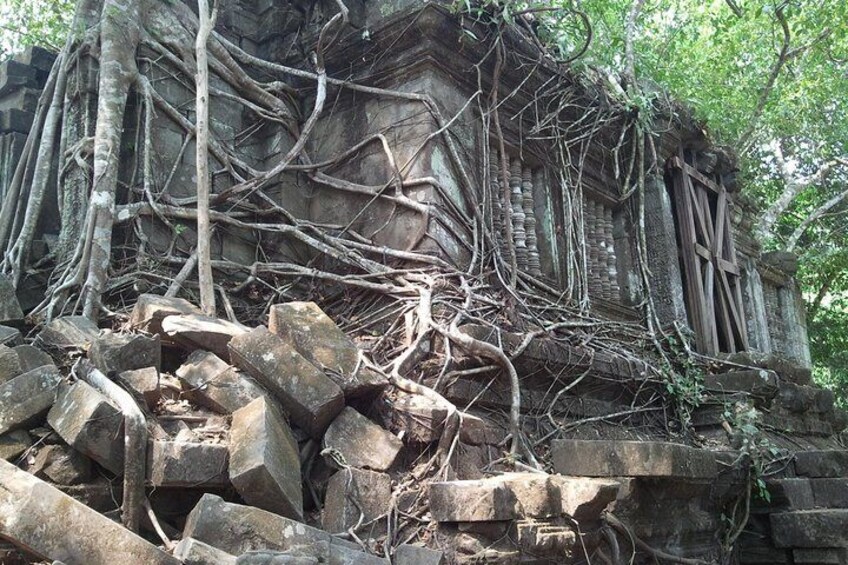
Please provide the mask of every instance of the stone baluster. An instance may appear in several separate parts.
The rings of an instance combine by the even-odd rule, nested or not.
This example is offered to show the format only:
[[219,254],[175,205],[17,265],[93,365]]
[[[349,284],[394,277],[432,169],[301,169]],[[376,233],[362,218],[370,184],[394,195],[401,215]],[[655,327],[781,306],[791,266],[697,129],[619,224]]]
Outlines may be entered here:
[[523,208],[523,199],[521,187],[522,181],[522,174],[521,161],[516,158],[511,159],[510,174],[510,184],[512,200],[512,213],[513,235],[515,250],[517,267],[520,272],[527,272],[528,268],[528,262],[526,241],[525,220],[525,216]]
[[526,240],[528,256],[528,268],[531,275],[537,277],[541,276],[541,269],[537,238],[536,227],[537,220],[535,216],[533,192],[534,190],[532,170],[528,167],[524,167],[522,174],[522,184],[523,206],[525,217],[525,224]]
[[609,301],[620,301],[620,288],[618,283],[617,266],[617,261],[615,253],[614,227],[613,212],[612,207],[604,207],[604,233],[607,244],[608,253],[607,272],[607,277],[610,283],[610,292]]
[[490,155],[490,196],[492,204],[492,223],[494,234],[495,244],[498,248],[503,258],[508,257],[507,252],[504,246],[504,228],[503,221],[504,215],[503,196],[503,192],[500,180],[500,165],[498,156],[493,150]]
[[595,203],[584,196],[583,209],[587,259],[589,294],[593,296],[598,296],[601,286],[599,264],[600,251],[599,242],[597,235],[597,220]]
[[610,261],[611,251],[609,244],[606,237],[606,207],[600,203],[596,203],[595,206],[597,222],[597,237],[600,249],[598,270],[601,284],[600,293],[601,298],[605,300],[609,300],[611,293],[611,286],[608,271]]

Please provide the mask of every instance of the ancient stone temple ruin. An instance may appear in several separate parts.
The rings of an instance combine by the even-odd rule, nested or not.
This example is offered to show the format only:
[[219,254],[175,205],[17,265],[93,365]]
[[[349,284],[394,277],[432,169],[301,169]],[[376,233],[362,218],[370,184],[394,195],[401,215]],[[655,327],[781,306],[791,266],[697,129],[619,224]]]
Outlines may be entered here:
[[[736,162],[676,107],[657,110],[653,167],[608,82],[573,72],[541,51],[529,28],[507,28],[496,40],[488,23],[462,15],[444,3],[415,0],[349,0],[346,26],[325,47],[326,85],[309,61],[325,25],[340,9],[336,2],[241,0],[220,6],[215,42],[267,89],[248,97],[249,83],[226,65],[211,65],[212,203],[218,225],[212,241],[216,270],[230,294],[225,320],[201,316],[189,284],[166,293],[193,253],[195,200],[194,85],[175,74],[175,52],[140,43],[138,65],[155,91],[130,97],[123,132],[112,240],[115,273],[102,294],[116,314],[97,323],[77,315],[72,299],[53,309],[54,281],[36,268],[85,232],[64,226],[68,215],[85,215],[90,178],[84,169],[61,172],[46,188],[27,269],[0,282],[0,538],[0,562],[131,563],[645,563],[848,564],[848,456],[839,438],[848,421],[829,391],[815,387],[794,257],[763,250],[751,233],[756,211],[736,179]],[[28,155],[26,135],[39,121],[39,94],[48,82],[54,55],[35,47],[0,66],[0,182],[5,212],[24,205],[25,193],[10,193]],[[93,58],[79,57],[68,76],[65,150],[92,135],[99,72]],[[393,305],[340,289],[353,278],[356,292],[386,293],[384,281],[406,268],[429,287],[393,286],[395,295],[420,295],[444,329],[430,331],[420,305],[389,318]],[[459,313],[436,280],[464,280],[512,290]],[[269,171],[288,159],[311,119],[303,152],[256,189],[232,171]],[[367,275],[343,270],[354,263]],[[403,335],[391,348],[386,336]]]

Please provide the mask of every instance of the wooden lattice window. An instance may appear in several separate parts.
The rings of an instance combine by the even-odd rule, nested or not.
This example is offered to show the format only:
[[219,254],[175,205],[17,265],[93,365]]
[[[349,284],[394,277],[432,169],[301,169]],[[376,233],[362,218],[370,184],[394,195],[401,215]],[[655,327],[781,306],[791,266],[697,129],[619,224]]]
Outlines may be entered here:
[[667,165],[672,190],[683,279],[685,301],[690,324],[695,333],[696,348],[703,353],[736,352],[748,349],[744,312],[742,306],[740,276],[730,222],[727,190],[719,179],[708,177],[684,161],[682,155],[670,159]]

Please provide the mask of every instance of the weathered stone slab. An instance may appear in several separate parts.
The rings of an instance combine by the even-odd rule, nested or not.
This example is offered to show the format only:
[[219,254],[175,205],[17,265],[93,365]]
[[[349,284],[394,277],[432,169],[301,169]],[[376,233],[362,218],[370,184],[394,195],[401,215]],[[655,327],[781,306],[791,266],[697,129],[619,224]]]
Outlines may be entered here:
[[290,552],[282,552],[262,550],[247,552],[239,556],[236,562],[237,565],[318,565],[319,562],[317,558],[299,555],[295,555]]
[[0,459],[10,461],[17,458],[33,445],[32,439],[28,433],[24,430],[16,430],[0,435]]
[[795,510],[811,509],[815,507],[815,497],[812,490],[811,481],[808,479],[800,479],[791,478],[787,479],[781,479],[768,483],[768,488],[773,504],[783,506]]
[[153,440],[148,450],[148,479],[151,485],[158,487],[213,488],[221,488],[229,484],[228,473],[228,447],[224,444],[180,442],[176,441]]
[[120,525],[35,477],[4,461],[0,461],[0,535],[44,559],[64,562],[68,564],[111,565],[118,563],[142,563],[150,565],[179,565],[179,561]]
[[367,468],[378,471],[385,471],[391,467],[403,447],[402,441],[352,408],[346,406],[335,420],[331,423],[324,436],[323,442],[325,447],[337,450],[342,456],[347,464],[354,467]]
[[153,367],[158,371],[161,366],[161,344],[158,336],[150,337],[138,334],[121,334],[109,333],[95,339],[91,345],[88,355],[93,364],[105,374],[115,373]]
[[299,454],[297,444],[285,420],[268,398],[263,396],[233,413],[229,444],[230,456],[229,479],[246,502],[260,508],[299,520],[303,519],[303,504]]
[[772,514],[770,518],[772,530],[772,540],[777,548],[813,548],[842,547],[846,546],[846,537],[848,530],[848,510],[842,509],[825,509],[823,510],[807,510]]
[[48,423],[65,442],[119,476],[123,473],[124,452],[123,415],[105,396],[84,381],[78,381],[72,385],[61,387],[57,400],[48,415]]
[[574,440],[553,440],[551,450],[553,465],[556,472],[567,475],[598,477],[632,476],[637,477],[672,477],[698,479],[707,479],[715,477],[718,472],[715,456],[708,451],[677,444],[661,442],[634,441]]
[[197,314],[184,314],[165,317],[161,323],[162,331],[177,343],[190,350],[203,349],[214,353],[225,360],[229,360],[228,344],[232,337],[247,332],[248,328],[228,321]]
[[15,321],[23,319],[23,313],[17,298],[14,286],[8,276],[4,275],[0,275],[0,322]]
[[39,449],[32,464],[27,466],[26,470],[37,477],[48,480],[53,483],[61,485],[74,485],[90,481],[92,474],[91,461],[78,452],[64,445],[46,445]]
[[844,477],[848,476],[848,450],[822,450],[820,451],[804,451],[796,453],[794,462],[796,475],[812,478],[829,478]]
[[82,316],[68,316],[54,319],[42,329],[37,338],[37,343],[40,347],[50,350],[77,349],[87,349],[92,342],[99,336],[99,329],[91,320]]
[[247,372],[270,391],[289,415],[294,423],[315,438],[320,437],[331,421],[345,405],[342,390],[321,371],[280,338],[262,326],[252,331],[235,337],[231,340],[229,346],[233,363]]
[[393,562],[393,565],[442,565],[444,562],[444,552],[409,544],[402,544],[395,550]]
[[200,500],[187,518],[183,534],[184,539],[190,537],[206,543],[233,555],[239,555],[252,550],[284,550],[323,543],[328,543],[331,554],[337,547],[358,550],[359,546],[332,536],[328,533],[274,513],[253,507],[224,502],[222,498],[206,493]]
[[18,376],[0,385],[0,434],[19,427],[23,427],[36,422],[48,411],[55,401],[61,376],[56,368],[52,366],[45,366]]
[[848,565],[848,549],[843,547],[839,548],[794,549],[792,552],[794,565]]
[[615,499],[620,485],[613,481],[566,477],[536,473],[508,473],[499,476],[476,480],[442,482],[430,484],[430,510],[434,519],[440,522],[480,522],[512,520],[522,518],[545,518],[569,515],[579,520],[597,519],[606,506]]
[[154,367],[146,367],[146,368],[124,371],[117,375],[117,380],[138,402],[142,403],[152,410],[157,406],[162,397],[162,392],[160,387],[158,370]]
[[8,381],[23,373],[18,353],[12,348],[4,345],[0,345],[0,384]]
[[22,337],[20,331],[15,328],[2,325],[0,325],[0,344],[11,346],[19,345],[22,341]]
[[203,314],[199,308],[186,300],[179,298],[167,298],[162,296],[150,294],[141,294],[138,299],[130,315],[129,326],[133,329],[145,331],[151,334],[162,334],[162,322],[166,316],[185,314]]
[[313,302],[291,302],[272,306],[269,313],[269,330],[294,344],[297,351],[316,366],[325,370],[328,375],[344,392],[346,398],[356,398],[376,395],[389,384],[387,379],[378,373],[362,366],[359,347]]
[[235,565],[236,561],[236,557],[207,544],[192,538],[187,538],[181,540],[174,549],[173,555],[185,565]]
[[767,399],[773,398],[778,392],[778,378],[775,372],[764,369],[757,370],[743,370],[714,375],[707,375],[704,379],[704,386],[709,390],[723,392],[743,392]]
[[[364,525],[389,512],[388,503],[391,498],[391,479],[388,474],[352,468],[347,468],[336,473],[328,482],[322,515],[322,528],[331,533],[343,533],[360,523],[360,515]],[[372,537],[376,532],[385,533],[385,520],[382,523],[365,530]]]
[[325,541],[321,541],[307,546],[300,546],[285,551],[263,550],[248,551],[239,556],[237,561],[237,565],[316,565],[326,563],[330,565],[390,565],[388,560],[371,555],[358,550],[331,544]]
[[22,372],[27,372],[46,365],[56,365],[50,355],[34,346],[28,345],[18,345],[13,348],[18,357],[19,362]]
[[245,406],[257,398],[265,395],[265,391],[251,378],[225,362],[212,352],[199,350],[192,353],[176,373],[182,384],[184,396],[193,402],[221,414],[229,414]]

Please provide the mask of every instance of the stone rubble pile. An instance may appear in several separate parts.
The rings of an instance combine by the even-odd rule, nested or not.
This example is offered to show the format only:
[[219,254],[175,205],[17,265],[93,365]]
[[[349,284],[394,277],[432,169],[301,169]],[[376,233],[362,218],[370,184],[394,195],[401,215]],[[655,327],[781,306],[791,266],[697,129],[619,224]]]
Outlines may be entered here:
[[[445,408],[413,393],[385,394],[389,379],[364,363],[358,346],[314,303],[291,303],[272,306],[268,327],[251,328],[207,317],[186,300],[142,294],[121,331],[101,330],[85,318],[72,316],[52,320],[26,344],[15,328],[2,328],[9,336],[0,350],[0,536],[11,543],[0,547],[0,561],[45,559],[65,563],[229,563],[377,563],[418,564],[479,561],[480,556],[500,562],[554,562],[598,543],[601,512],[615,499],[619,485],[616,481],[531,473],[506,473],[483,478],[473,453],[502,440],[503,433],[472,413],[464,416],[451,480],[399,496],[398,486],[428,444],[439,441],[447,414]],[[156,524],[146,515],[138,535],[120,525],[125,449],[124,414],[112,399],[70,370],[74,359],[82,356],[130,394],[145,415],[149,433],[145,469],[147,491]],[[402,512],[423,504],[429,504],[430,538],[411,539],[389,553],[380,544],[392,526],[387,519],[393,504]],[[7,322],[20,323],[20,309],[2,315]]]

